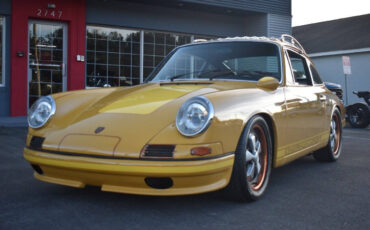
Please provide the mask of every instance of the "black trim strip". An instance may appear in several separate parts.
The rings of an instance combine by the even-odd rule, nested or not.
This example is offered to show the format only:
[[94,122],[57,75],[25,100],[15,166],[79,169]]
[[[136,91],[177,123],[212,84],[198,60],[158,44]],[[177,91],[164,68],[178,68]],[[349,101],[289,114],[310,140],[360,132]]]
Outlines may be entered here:
[[166,159],[150,158],[139,158],[119,157],[105,156],[89,154],[83,154],[66,152],[38,149],[34,149],[29,147],[25,147],[30,150],[35,151],[53,154],[63,155],[68,156],[85,157],[98,158],[102,159],[123,160],[132,160],[153,161],[194,161],[207,160],[220,158],[235,154],[234,153],[234,152],[225,153],[220,155],[198,158],[175,159],[171,159],[165,158]]

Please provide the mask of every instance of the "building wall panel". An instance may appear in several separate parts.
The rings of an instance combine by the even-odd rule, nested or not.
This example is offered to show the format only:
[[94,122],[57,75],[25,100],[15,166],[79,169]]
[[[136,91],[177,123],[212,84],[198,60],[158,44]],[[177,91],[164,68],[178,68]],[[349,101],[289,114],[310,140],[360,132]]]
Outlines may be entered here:
[[291,16],[286,15],[268,14],[267,19],[267,24],[268,36],[271,37],[280,37],[282,33],[283,34],[291,34]]
[[291,0],[184,0],[181,2],[186,2],[200,4],[215,6],[222,7],[232,8],[240,10],[260,12],[286,15],[291,16]]
[[11,0],[0,0],[0,15],[10,15],[11,13]]
[[86,24],[93,24],[136,28],[175,32],[204,35],[225,36],[241,36],[245,34],[245,21],[244,17],[238,16],[232,16],[189,10],[149,5],[139,4],[128,2],[111,1],[108,5],[105,1],[90,0],[86,6]]
[[[370,54],[368,51],[367,53],[349,54],[344,55],[350,57],[351,67],[352,74],[348,76],[348,81],[347,79],[348,87],[348,101],[350,105],[357,102],[363,102],[363,99],[359,99],[357,96],[352,93],[352,91],[370,91],[370,64]],[[312,59],[320,74],[324,81],[336,83],[340,84],[343,88],[344,98],[345,100],[345,77],[343,72],[342,59],[342,55],[335,55],[337,56],[314,57]]]

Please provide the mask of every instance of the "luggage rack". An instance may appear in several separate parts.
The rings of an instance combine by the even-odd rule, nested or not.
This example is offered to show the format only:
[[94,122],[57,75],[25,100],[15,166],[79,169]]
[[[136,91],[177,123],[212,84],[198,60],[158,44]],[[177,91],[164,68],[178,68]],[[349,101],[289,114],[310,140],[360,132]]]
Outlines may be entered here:
[[283,34],[283,36],[282,34],[280,40],[285,43],[288,43],[294,47],[300,50],[304,53],[306,54],[306,52],[301,44],[292,36],[287,34]]
[[250,37],[251,36],[235,37],[230,37],[214,39],[206,40],[208,39],[196,39],[192,42],[194,43],[198,43],[210,41],[219,41],[230,40],[243,39],[248,40],[246,39],[259,40],[273,41],[277,42],[286,43],[286,44],[296,48],[302,52],[302,53],[306,54],[306,52],[301,44],[292,36],[288,34],[284,34],[279,38],[281,39],[272,37],[273,38],[271,38],[263,36],[261,37],[254,36]]

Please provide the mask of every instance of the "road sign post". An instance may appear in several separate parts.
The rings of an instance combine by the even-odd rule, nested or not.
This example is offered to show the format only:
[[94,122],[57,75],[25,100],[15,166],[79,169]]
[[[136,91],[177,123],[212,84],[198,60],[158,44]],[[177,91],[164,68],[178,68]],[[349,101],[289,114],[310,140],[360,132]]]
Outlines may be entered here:
[[348,76],[349,75],[351,74],[351,69],[350,58],[349,56],[342,56],[343,69],[344,73],[345,81],[345,91],[346,105],[349,105],[348,98],[348,81],[347,83],[348,79],[347,80]]

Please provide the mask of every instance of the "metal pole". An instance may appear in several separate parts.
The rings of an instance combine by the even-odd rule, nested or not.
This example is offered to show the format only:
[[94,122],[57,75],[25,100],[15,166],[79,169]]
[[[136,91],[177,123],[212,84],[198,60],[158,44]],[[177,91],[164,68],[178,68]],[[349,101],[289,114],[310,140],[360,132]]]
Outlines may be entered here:
[[144,32],[142,29],[140,32],[140,84],[142,84],[144,79]]
[[345,76],[345,87],[346,101],[346,105],[349,105],[348,100],[348,95],[347,84],[348,86],[347,81],[347,74],[343,75]]

